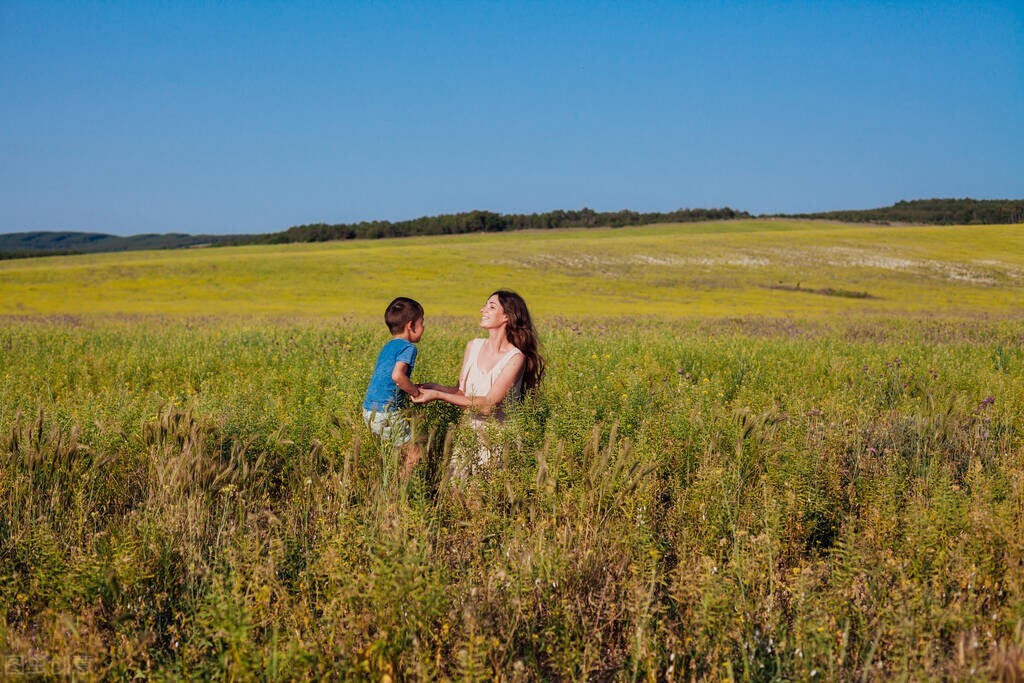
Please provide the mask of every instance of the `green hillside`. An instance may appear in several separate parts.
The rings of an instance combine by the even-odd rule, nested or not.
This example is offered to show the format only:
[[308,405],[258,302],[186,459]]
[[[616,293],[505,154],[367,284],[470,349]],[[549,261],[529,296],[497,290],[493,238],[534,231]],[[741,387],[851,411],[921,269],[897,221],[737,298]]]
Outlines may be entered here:
[[239,240],[239,236],[193,235],[176,233],[164,234],[144,234],[127,237],[121,237],[107,234],[66,231],[51,232],[47,231],[34,231],[4,234],[0,234],[0,258],[20,258],[28,256],[93,253],[136,250],[173,249],[221,244]]
[[570,317],[625,316],[690,317],[755,316],[828,318],[838,316],[1019,316],[1024,295],[1024,230],[1017,226],[882,226],[787,220],[750,220],[658,225],[616,229],[560,230],[179,250],[111,253],[0,262],[0,315],[135,315],[300,317],[377,316],[383,303],[399,293],[420,299],[431,315],[465,315],[475,310],[489,291],[502,286],[521,290],[539,315]]

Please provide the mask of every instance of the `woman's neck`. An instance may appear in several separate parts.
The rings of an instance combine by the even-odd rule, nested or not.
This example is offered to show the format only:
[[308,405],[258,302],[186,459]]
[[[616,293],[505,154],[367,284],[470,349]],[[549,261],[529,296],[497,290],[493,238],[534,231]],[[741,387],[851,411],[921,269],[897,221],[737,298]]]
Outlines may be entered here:
[[506,326],[503,324],[500,328],[488,328],[488,337],[485,341],[486,346],[495,352],[500,352],[508,349],[510,343],[507,338],[506,330]]

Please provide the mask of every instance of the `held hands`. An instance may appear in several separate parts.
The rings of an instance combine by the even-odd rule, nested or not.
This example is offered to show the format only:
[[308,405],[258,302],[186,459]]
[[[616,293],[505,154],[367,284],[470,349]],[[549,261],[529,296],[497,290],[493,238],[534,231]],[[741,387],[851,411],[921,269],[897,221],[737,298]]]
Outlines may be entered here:
[[425,385],[421,385],[420,390],[418,395],[411,397],[412,402],[415,404],[425,404],[438,399],[438,393],[435,389],[429,388]]
[[414,404],[424,404],[439,400],[450,400],[452,394],[460,393],[457,386],[451,387],[431,382],[416,385],[419,390],[418,395],[410,397]]

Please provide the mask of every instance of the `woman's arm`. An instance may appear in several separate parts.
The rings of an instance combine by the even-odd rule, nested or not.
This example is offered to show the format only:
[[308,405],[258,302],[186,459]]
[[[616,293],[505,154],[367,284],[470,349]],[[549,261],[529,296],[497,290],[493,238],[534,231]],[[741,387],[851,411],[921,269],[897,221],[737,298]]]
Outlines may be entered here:
[[[461,392],[458,384],[454,386],[449,386],[429,382],[419,385],[420,391],[420,396],[414,398],[414,403],[420,404],[430,402],[439,398],[439,394],[456,394]],[[472,341],[470,341],[465,348],[460,374],[460,379],[465,369],[468,360]],[[429,396],[424,396],[425,392],[429,392]]]
[[459,391],[458,386],[448,386],[430,382],[419,385],[422,390],[434,390],[445,393],[455,393]]
[[521,353],[511,359],[493,383],[489,392],[484,396],[466,396],[463,392],[451,393],[445,393],[431,389],[422,389],[420,397],[414,398],[415,403],[423,403],[435,400],[442,400],[456,406],[467,409],[482,415],[489,415],[497,405],[501,403],[515,384],[524,367],[525,359]]

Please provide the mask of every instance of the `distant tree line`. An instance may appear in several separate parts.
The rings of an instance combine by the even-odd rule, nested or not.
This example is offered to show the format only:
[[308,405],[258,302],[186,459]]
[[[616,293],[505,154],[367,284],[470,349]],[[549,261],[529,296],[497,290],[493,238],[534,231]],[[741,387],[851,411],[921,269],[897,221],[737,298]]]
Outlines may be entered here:
[[[393,237],[568,228],[618,227],[659,223],[676,223],[755,218],[751,214],[726,207],[714,209],[681,209],[670,212],[638,212],[634,211],[598,212],[588,208],[528,214],[505,214],[483,211],[424,217],[399,222],[381,221],[331,224],[321,223],[295,226],[280,232],[264,234],[233,235],[147,234],[124,237],[95,233],[42,231],[0,234],[0,259],[131,250],[326,241],[364,238],[375,239]],[[901,201],[890,207],[805,214],[777,214],[776,217],[835,220],[844,222],[901,223],[952,225],[1024,223],[1024,200],[976,200],[967,198]]]
[[798,215],[802,218],[819,218],[846,222],[907,223],[949,225],[1003,224],[1024,223],[1024,200],[977,200],[967,198],[963,199],[933,199],[901,201],[889,207],[865,210],[839,211]]
[[752,217],[749,213],[726,208],[713,209],[682,209],[670,212],[640,212],[625,210],[614,212],[599,212],[586,208],[578,210],[558,210],[545,213],[521,214],[502,214],[486,211],[479,211],[424,217],[399,222],[379,221],[333,224],[322,223],[294,226],[282,232],[245,237],[245,243],[268,244],[295,242],[312,242],[366,238],[383,238],[425,235],[460,234],[479,232],[500,232],[526,230],[543,230],[574,227],[618,227],[659,223],[694,222]]

